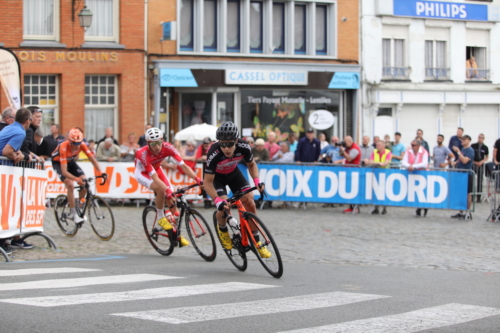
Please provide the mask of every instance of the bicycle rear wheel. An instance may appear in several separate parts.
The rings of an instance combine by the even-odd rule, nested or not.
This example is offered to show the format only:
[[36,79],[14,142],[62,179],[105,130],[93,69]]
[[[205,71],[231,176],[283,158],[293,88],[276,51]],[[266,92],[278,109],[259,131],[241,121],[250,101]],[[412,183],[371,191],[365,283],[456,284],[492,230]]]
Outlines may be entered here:
[[79,228],[75,222],[71,219],[67,218],[71,213],[68,200],[67,195],[62,194],[57,196],[54,203],[54,211],[57,223],[59,227],[64,234],[69,237],[74,237],[77,233]]
[[[281,257],[277,246],[272,236],[265,225],[263,223],[255,214],[249,212],[245,212],[245,217],[249,223],[253,222],[256,226],[259,233],[259,241],[260,245],[255,243],[252,237],[249,234],[249,243],[252,250],[256,255],[258,259],[263,266],[269,274],[276,278],[280,278],[283,273],[283,266]],[[271,255],[269,258],[262,258],[257,250],[258,246],[266,246]]]
[[189,208],[186,213],[185,221],[186,225],[186,229],[190,239],[194,247],[200,256],[205,260],[210,262],[215,260],[216,256],[216,249],[214,237],[210,229],[208,224],[202,215],[197,211],[193,209]]
[[[228,226],[228,230],[231,238],[233,241],[233,248],[230,250],[226,250],[223,246],[223,249],[231,263],[240,271],[245,271],[247,267],[247,261],[246,254],[245,250],[241,244],[241,236],[234,233],[230,226]],[[213,221],[216,234],[217,232],[217,226],[218,224],[216,216],[216,211],[213,215]]]
[[142,218],[144,230],[147,238],[150,243],[155,250],[162,255],[167,256],[173,252],[174,248],[174,244],[171,240],[171,231],[162,230],[158,232],[154,230],[157,225],[157,211],[155,207],[151,206],[148,206],[144,209]]
[[89,205],[88,210],[89,220],[92,228],[95,233],[101,240],[106,241],[111,239],[114,233],[115,226],[114,221],[114,217],[112,211],[110,207],[104,199],[98,196],[93,196]]

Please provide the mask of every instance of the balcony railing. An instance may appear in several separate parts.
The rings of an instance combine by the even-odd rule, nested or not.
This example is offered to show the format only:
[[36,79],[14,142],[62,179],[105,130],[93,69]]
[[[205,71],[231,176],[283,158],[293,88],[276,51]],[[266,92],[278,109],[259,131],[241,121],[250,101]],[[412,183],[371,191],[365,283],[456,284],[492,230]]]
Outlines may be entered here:
[[480,69],[472,68],[470,69],[466,69],[466,80],[470,80],[487,81],[490,79],[490,70],[488,69]]
[[429,80],[448,80],[450,76],[449,77],[450,69],[448,68],[426,68],[425,73],[426,71],[426,79]]
[[383,67],[383,79],[405,80],[409,79],[409,68],[407,67]]

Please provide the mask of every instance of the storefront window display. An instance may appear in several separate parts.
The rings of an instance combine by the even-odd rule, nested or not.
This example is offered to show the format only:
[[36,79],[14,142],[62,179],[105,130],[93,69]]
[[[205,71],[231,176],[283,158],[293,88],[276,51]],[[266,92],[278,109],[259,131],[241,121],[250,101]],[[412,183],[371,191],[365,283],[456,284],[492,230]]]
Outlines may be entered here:
[[212,93],[183,93],[181,100],[181,112],[182,118],[181,120],[182,124],[181,128],[185,128],[193,125],[205,123],[212,124]]
[[[251,130],[252,136],[265,138],[268,132],[273,131],[277,134],[278,141],[286,140],[291,132],[294,132],[301,137],[309,126],[308,120],[309,113],[316,110],[326,110],[332,112],[334,119],[339,120],[340,93],[333,91],[295,91],[261,90],[242,90],[241,95],[242,108],[241,117],[241,124],[243,131],[247,133]],[[328,136],[335,135],[339,135],[339,122],[335,121],[333,127],[321,132],[325,132]]]

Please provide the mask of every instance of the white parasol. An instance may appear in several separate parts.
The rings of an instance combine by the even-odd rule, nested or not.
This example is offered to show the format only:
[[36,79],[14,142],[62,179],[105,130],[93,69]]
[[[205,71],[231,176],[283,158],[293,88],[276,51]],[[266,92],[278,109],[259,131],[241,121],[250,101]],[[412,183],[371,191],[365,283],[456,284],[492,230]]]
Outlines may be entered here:
[[190,140],[201,141],[206,137],[210,137],[214,142],[216,139],[216,131],[218,127],[204,123],[200,124],[193,125],[182,130],[176,133],[174,137],[175,140],[184,141]]

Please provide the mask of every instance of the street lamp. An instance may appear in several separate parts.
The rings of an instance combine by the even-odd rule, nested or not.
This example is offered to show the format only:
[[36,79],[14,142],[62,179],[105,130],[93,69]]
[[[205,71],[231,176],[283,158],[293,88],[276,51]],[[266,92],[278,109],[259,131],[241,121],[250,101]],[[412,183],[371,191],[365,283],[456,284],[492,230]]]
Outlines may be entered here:
[[79,16],[80,26],[84,28],[86,30],[90,27],[92,20],[92,13],[85,5],[84,7],[80,12],[78,15]]
[[[92,12],[87,8],[85,4],[83,8],[78,15],[80,23],[80,26],[84,28],[86,30],[90,27],[92,20]],[[75,19],[75,13],[81,2],[81,0],[72,0],[72,21],[76,20]]]

